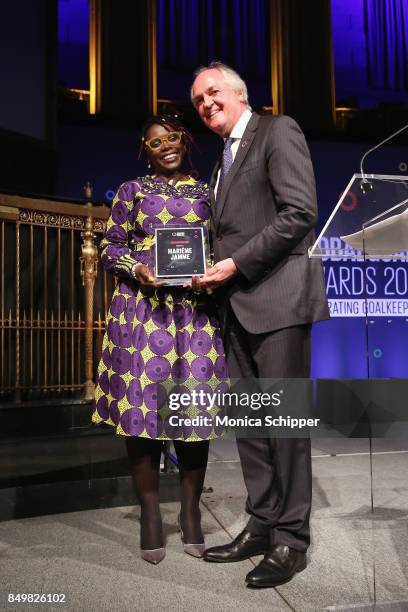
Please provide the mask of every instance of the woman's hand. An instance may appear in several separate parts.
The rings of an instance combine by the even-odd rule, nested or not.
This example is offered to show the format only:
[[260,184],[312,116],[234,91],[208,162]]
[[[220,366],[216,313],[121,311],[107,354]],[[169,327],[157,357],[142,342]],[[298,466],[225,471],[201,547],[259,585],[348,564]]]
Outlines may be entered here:
[[158,281],[150,272],[148,268],[145,264],[140,263],[136,263],[132,268],[132,273],[135,279],[142,285],[153,287],[160,287],[165,283],[162,281]]

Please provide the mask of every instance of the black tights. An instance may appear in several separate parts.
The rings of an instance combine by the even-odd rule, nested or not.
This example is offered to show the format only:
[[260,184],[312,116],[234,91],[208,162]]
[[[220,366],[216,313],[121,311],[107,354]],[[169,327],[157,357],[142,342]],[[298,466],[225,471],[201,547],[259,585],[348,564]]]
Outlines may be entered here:
[[[141,548],[147,550],[163,547],[162,524],[159,503],[159,483],[160,459],[163,442],[159,441],[136,437],[126,437],[126,442],[132,476],[136,491],[141,507]],[[193,442],[173,441],[179,465],[181,493],[181,506],[180,519],[185,543],[202,543],[204,538],[201,529],[199,503],[203,487],[208,457],[209,441]]]

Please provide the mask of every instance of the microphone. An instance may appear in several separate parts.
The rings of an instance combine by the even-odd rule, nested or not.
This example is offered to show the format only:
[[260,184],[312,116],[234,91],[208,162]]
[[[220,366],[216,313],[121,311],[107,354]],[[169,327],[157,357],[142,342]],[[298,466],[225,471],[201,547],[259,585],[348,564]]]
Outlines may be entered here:
[[398,130],[383,140],[373,147],[368,150],[362,157],[360,161],[360,174],[362,175],[362,179],[360,185],[361,191],[365,194],[369,192],[369,191],[373,189],[373,183],[368,180],[363,168],[363,164],[367,156],[374,151],[389,141],[408,128],[408,123]]

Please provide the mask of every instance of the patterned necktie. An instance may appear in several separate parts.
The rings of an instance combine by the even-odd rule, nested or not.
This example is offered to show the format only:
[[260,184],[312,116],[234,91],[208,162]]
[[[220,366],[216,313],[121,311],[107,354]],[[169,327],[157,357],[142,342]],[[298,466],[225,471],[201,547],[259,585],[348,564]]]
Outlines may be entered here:
[[231,147],[234,141],[234,138],[227,138],[224,145],[221,168],[218,182],[216,199],[215,203],[217,209],[217,203],[220,199],[221,194],[224,182],[227,175],[232,165],[233,161],[233,157]]

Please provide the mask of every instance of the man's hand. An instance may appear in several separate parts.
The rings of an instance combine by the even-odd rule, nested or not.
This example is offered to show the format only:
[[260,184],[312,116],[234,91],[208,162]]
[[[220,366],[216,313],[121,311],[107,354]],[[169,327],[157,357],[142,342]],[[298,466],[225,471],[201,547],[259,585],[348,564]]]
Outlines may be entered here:
[[207,290],[211,290],[216,288],[223,284],[238,273],[237,268],[232,258],[228,258],[219,262],[212,267],[208,269],[206,275],[198,278],[201,289]]

